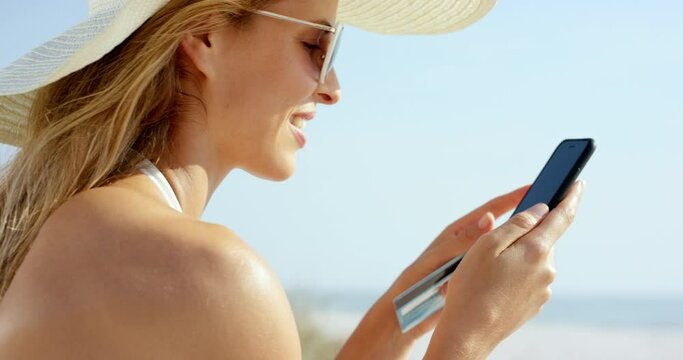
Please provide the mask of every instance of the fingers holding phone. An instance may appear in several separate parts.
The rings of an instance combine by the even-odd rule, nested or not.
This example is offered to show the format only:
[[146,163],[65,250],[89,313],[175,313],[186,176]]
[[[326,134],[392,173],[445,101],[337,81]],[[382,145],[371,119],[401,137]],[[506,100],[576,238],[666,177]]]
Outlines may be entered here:
[[[516,241],[510,245],[521,246],[531,246],[541,253],[549,253],[557,241],[566,231],[573,222],[579,207],[586,184],[582,181],[576,181],[564,199],[554,209],[544,216],[542,221],[531,231],[525,236]],[[523,214],[523,213],[514,216],[511,220],[518,216]]]
[[[538,313],[543,305],[551,296],[550,284],[554,281],[556,272],[553,253],[555,243],[573,222],[583,190],[583,183],[574,183],[595,150],[595,143],[592,138],[563,140],[556,148],[536,179],[520,201],[510,220],[498,228],[480,237],[465,254],[461,254],[421,280],[394,299],[397,317],[402,331],[407,331],[421,322],[430,314],[445,307],[434,337],[437,349],[442,344],[456,343],[458,339],[449,339],[449,334],[468,334],[477,341],[501,340]],[[447,299],[434,295],[434,286],[440,286],[438,293]],[[477,340],[477,334],[484,337]]]
[[[448,352],[444,349],[436,350],[450,343],[461,340],[463,336],[485,348],[491,349],[539,313],[543,305],[549,300],[552,293],[550,286],[555,278],[556,270],[552,261],[552,246],[572,222],[563,221],[565,215],[558,215],[570,208],[575,214],[581,192],[572,190],[563,203],[549,213],[546,205],[535,206],[514,216],[503,225],[481,237],[473,246],[464,258],[451,279],[441,320],[437,326],[430,346],[432,352]],[[454,335],[458,339],[449,339]]]

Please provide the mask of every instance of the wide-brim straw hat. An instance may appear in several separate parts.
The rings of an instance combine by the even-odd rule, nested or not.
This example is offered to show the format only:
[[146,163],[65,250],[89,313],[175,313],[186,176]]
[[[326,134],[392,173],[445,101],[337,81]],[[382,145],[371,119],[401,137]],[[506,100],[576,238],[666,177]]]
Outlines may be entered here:
[[[0,142],[20,147],[25,139],[27,118],[36,90],[83,68],[101,58],[124,40],[156,12],[166,4],[169,0],[88,0],[89,10],[85,20],[53,39],[37,47],[0,71]],[[484,16],[493,6],[496,0],[339,0],[337,22],[374,32],[388,34],[434,34],[455,31],[466,27]]]

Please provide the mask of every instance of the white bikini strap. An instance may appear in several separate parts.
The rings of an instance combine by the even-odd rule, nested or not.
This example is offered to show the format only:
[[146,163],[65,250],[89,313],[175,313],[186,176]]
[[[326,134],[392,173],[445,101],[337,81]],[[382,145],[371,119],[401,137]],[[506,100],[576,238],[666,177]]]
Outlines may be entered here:
[[182,209],[176,196],[170,184],[158,168],[149,160],[145,159],[139,166],[139,168],[143,173],[149,177],[161,192],[167,201],[170,207],[182,213]]

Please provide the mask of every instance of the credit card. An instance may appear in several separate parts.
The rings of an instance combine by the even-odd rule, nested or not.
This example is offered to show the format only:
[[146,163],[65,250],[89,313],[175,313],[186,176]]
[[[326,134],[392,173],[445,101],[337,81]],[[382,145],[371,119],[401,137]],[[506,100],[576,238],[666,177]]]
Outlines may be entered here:
[[453,272],[457,267],[466,254],[462,254],[442,266],[403,292],[393,299],[396,314],[402,333],[406,333],[443,307],[445,303],[445,299],[438,289],[449,281]]

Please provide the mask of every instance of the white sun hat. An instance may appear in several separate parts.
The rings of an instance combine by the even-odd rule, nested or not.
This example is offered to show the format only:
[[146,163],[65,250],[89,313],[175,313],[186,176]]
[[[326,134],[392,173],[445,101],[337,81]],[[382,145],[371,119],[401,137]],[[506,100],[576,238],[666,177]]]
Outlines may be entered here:
[[[21,147],[25,137],[27,116],[37,89],[56,81],[98,60],[122,42],[170,0],[88,0],[89,10],[85,20],[53,39],[39,46],[4,68],[0,70],[0,142]],[[451,32],[464,28],[484,16],[493,6],[496,0],[339,0],[337,22],[374,32],[388,34],[431,34]]]

